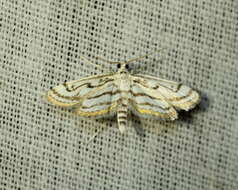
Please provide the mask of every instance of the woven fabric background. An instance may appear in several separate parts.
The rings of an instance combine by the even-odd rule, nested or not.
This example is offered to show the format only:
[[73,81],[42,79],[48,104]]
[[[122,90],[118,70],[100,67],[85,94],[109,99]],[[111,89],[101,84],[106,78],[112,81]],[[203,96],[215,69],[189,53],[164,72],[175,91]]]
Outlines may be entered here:
[[[238,46],[238,0],[205,0],[173,0],[169,1],[161,0],[71,0],[44,0],[40,1],[30,0],[0,0],[0,189],[45,189],[62,189],[66,190],[87,189],[159,189],[175,190],[219,189],[234,190],[238,185]],[[102,120],[96,120],[78,117],[72,110],[53,106],[45,100],[44,95],[50,88],[66,81],[78,79],[86,76],[114,71],[116,67],[96,60],[96,56],[115,61],[123,61],[152,52],[161,48],[167,49],[132,64],[131,68],[138,72],[184,83],[197,90],[201,95],[201,103],[191,112],[180,112],[179,119],[173,122],[156,121],[151,119],[141,119],[131,115],[127,132],[121,136],[114,118]],[[85,61],[79,56],[84,56],[93,62],[104,67],[99,68]],[[85,144],[96,132],[102,130],[89,144]]]

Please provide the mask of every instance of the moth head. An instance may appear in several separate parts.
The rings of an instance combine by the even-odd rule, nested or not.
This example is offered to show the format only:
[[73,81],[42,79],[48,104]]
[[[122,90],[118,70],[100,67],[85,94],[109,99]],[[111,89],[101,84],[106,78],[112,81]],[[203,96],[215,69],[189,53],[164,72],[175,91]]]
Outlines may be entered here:
[[117,63],[118,72],[123,73],[124,72],[128,72],[129,70],[129,65],[126,63],[119,63],[121,62]]

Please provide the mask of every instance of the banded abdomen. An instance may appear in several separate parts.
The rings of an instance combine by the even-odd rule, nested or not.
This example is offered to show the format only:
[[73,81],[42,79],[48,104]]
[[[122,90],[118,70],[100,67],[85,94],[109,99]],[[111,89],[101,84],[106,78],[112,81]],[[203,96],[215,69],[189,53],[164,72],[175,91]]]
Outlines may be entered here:
[[118,104],[117,112],[117,116],[118,126],[121,133],[125,133],[124,132],[127,126],[128,109],[128,99],[126,98],[122,98],[120,102]]

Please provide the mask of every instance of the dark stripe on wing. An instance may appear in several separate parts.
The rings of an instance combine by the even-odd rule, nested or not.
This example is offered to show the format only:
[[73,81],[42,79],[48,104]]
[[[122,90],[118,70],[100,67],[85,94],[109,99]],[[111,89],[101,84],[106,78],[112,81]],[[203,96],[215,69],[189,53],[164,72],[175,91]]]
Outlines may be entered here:
[[[148,85],[144,82],[139,80],[133,80],[134,83],[141,85],[147,88],[151,88],[155,90],[156,90],[161,86],[162,86],[172,91],[173,92],[177,93],[180,89],[182,85],[182,83],[178,83],[177,86],[177,88],[175,89],[169,88],[169,87],[162,84],[162,83],[159,85],[154,86],[152,87]],[[145,77],[146,78],[149,80],[154,80],[157,81],[154,79],[152,79]]]
[[136,97],[142,96],[146,96],[152,99],[161,100],[162,100],[162,99],[150,96],[150,95],[143,93],[135,93],[131,90],[127,91],[119,90],[117,90],[113,92],[111,91],[105,92],[101,94],[87,98],[89,99],[93,99],[98,98],[104,95],[108,95],[108,94],[112,96],[116,94],[124,93],[128,93],[131,94]]
[[115,102],[117,102],[115,101],[113,102],[103,102],[89,106],[84,106],[80,107],[83,109],[87,109],[92,108],[97,106],[110,105],[114,103]]
[[75,91],[76,90],[80,88],[85,86],[87,88],[91,88],[100,87],[106,84],[106,83],[114,81],[114,79],[109,79],[107,80],[106,80],[96,85],[92,85],[92,83],[88,82],[89,83],[85,83],[81,85],[75,87],[73,84],[70,86],[66,83],[63,83],[63,87],[64,86],[66,91],[69,92]]
[[[191,88],[188,93],[185,95],[177,97],[168,98],[164,96],[164,100],[167,101],[171,101],[169,102],[174,101],[179,101],[183,99],[187,98],[194,92]],[[177,88],[176,91],[171,90],[173,89],[167,87],[163,85],[160,86],[163,86],[165,88],[169,89],[170,90],[174,93],[178,93],[181,88],[183,85],[179,83]],[[149,86],[143,83],[141,83],[138,81],[134,82],[140,85],[141,85],[146,88],[150,88]],[[152,89],[157,90],[159,88],[158,84],[157,86],[152,88]],[[164,94],[162,94],[159,92],[162,96]]]
[[142,103],[138,103],[133,100],[130,100],[130,101],[133,106],[133,107],[148,106],[152,107],[153,108],[158,108],[163,110],[166,111],[170,110],[171,106],[166,107],[162,107],[158,105],[149,103],[148,102]]
[[190,96],[192,96],[190,95],[194,92],[191,88],[188,93],[188,94],[183,96],[170,98],[166,98],[167,101],[172,101],[170,102],[175,101],[179,101],[183,99],[188,98]]

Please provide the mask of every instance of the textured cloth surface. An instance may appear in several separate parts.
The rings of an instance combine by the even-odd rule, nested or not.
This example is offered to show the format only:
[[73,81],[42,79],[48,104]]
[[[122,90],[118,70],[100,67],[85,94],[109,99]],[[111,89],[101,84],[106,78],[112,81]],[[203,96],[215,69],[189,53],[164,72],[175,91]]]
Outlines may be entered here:
[[[221,1],[177,0],[166,1],[158,0],[130,0],[126,1],[108,0],[86,0],[68,1],[64,0],[54,1],[48,0],[36,1],[28,0],[16,1],[0,0],[0,189],[116,189],[182,189],[196,190],[201,189],[236,189],[238,185],[237,175],[238,171],[238,71],[238,0]],[[197,90],[201,95],[201,103],[191,112],[180,112],[178,120],[172,122],[158,121],[150,119],[141,119],[134,116],[130,116],[128,130],[124,135],[120,134],[115,119],[96,120],[78,117],[72,110],[50,105],[43,96],[50,88],[66,81],[78,79],[86,76],[114,71],[116,67],[97,60],[96,56],[115,61],[123,61],[146,54],[160,48],[167,48],[130,65],[134,71],[181,82]],[[102,67],[90,64],[79,56],[83,56]],[[85,144],[93,135],[102,130],[89,144]]]

